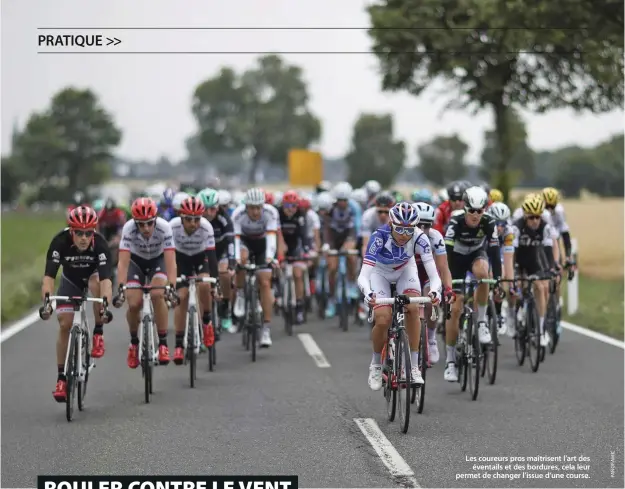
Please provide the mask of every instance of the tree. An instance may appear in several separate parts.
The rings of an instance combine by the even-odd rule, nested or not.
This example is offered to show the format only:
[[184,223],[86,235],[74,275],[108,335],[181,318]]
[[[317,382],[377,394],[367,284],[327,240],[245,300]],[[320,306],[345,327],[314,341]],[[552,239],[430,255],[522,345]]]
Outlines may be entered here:
[[453,87],[457,94],[448,104],[449,108],[481,110],[488,107],[494,111],[497,155],[493,183],[502,190],[507,200],[511,182],[508,168],[514,154],[508,112],[514,104],[541,112],[558,107],[571,107],[576,110],[607,111],[623,106],[623,15],[622,0],[605,0],[598,4],[589,0],[554,0],[550,2],[534,2],[530,8],[524,1],[473,0],[434,2],[406,2],[402,0],[383,0],[368,8],[372,26],[369,32],[374,41],[373,51],[380,60],[383,76],[382,86],[386,90],[405,90],[419,96],[435,79],[448,82],[447,95]]
[[13,152],[11,160],[16,167],[17,175],[20,181],[32,183],[40,186],[54,178],[64,183],[66,197],[89,185],[100,183],[108,176],[112,149],[120,143],[121,132],[114,124],[112,118],[100,104],[94,93],[89,90],[78,90],[70,87],[62,90],[53,97],[50,107],[45,112],[32,114],[23,130],[15,138]]
[[383,187],[389,187],[403,168],[405,157],[405,146],[403,142],[393,140],[393,122],[392,115],[361,114],[354,126],[352,140],[352,148],[345,158],[348,168],[348,178],[350,183],[355,186],[362,186],[368,179],[378,180]]
[[251,154],[250,181],[254,182],[257,169],[261,161],[285,165],[289,148],[306,148],[312,143],[319,140],[321,132],[321,122],[309,111],[307,87],[300,68],[285,64],[279,56],[268,55],[258,59],[257,65],[238,76],[231,68],[223,68],[218,75],[201,83],[194,92],[192,111],[198,123],[201,142],[208,154],[227,152],[247,153]]
[[465,157],[469,147],[456,133],[452,136],[439,136],[419,147],[417,151],[422,174],[429,182],[439,185],[444,185],[450,181],[462,179],[466,173],[465,162]]
[[[534,159],[534,153],[527,143],[527,134],[524,121],[522,120],[518,111],[511,107],[507,112],[507,119],[506,123],[509,129],[510,145],[510,149],[511,155],[508,164],[508,169],[510,173],[510,179],[513,184],[519,181],[522,177],[526,179],[533,179],[535,174]],[[497,165],[497,135],[495,130],[491,130],[484,133],[485,142],[481,157],[481,167],[480,172],[482,177],[487,181],[493,182],[494,170]]]
[[20,190],[20,182],[16,174],[16,166],[8,157],[2,157],[2,160],[0,168],[0,196],[3,203],[12,202],[19,196]]

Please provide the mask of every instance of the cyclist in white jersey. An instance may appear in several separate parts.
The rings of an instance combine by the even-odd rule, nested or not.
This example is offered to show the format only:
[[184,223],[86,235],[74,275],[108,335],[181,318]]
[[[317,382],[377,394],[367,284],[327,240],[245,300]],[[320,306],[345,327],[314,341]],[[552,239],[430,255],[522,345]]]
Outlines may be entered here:
[[365,210],[362,217],[361,235],[362,239],[362,243],[361,248],[363,257],[366,253],[370,236],[380,227],[386,225],[389,219],[389,211],[395,204],[395,198],[388,192],[382,192],[376,196],[373,202],[373,206]]
[[[260,188],[252,188],[247,191],[243,204],[236,208],[232,215],[235,238],[235,258],[238,263],[243,264],[247,263],[249,258],[253,258],[256,265],[266,268],[258,271],[258,283],[260,291],[260,301],[262,306],[264,321],[260,342],[260,347],[270,347],[272,343],[270,329],[271,318],[274,301],[271,284],[272,272],[270,265],[274,261],[277,249],[277,234],[279,230],[279,220],[277,208],[265,203],[265,194]],[[240,318],[245,314],[245,302],[244,291],[245,271],[240,271],[237,275],[237,293],[234,308],[234,315]]]
[[[215,246],[215,238],[213,228],[209,221],[201,215],[206,211],[201,199],[194,197],[190,197],[181,203],[179,217],[170,220],[176,252],[177,272],[179,276],[218,277],[218,267]],[[189,295],[188,283],[183,282],[176,285],[180,299],[180,306],[175,310],[174,317],[176,341],[173,361],[177,365],[181,365],[184,360],[184,336]],[[216,333],[212,321],[212,296],[210,292],[210,284],[197,283],[197,292],[202,314],[203,340],[204,346],[211,347],[216,339]]]
[[[411,204],[403,202],[394,206],[390,212],[390,224],[380,228],[371,235],[369,246],[363,260],[363,264],[358,280],[358,284],[369,306],[374,308],[374,327],[372,331],[373,355],[369,371],[368,383],[372,390],[379,390],[382,385],[382,375],[381,354],[392,319],[392,307],[385,305],[376,305],[376,297],[391,298],[391,283],[396,283],[397,294],[405,294],[409,296],[417,296],[422,294],[414,255],[420,254],[432,286],[430,296],[434,304],[439,303],[441,282],[437,272],[429,241],[423,233],[416,228],[419,220],[418,213]],[[405,309],[406,313],[405,323],[410,345],[412,366],[411,375],[411,384],[423,384],[423,379],[419,367],[419,351],[420,331],[419,310],[417,304],[408,304]]]
[[[128,352],[127,363],[130,368],[137,368],[139,364],[138,355],[139,340],[137,334],[142,304],[142,291],[134,288],[142,286],[147,279],[154,286],[172,285],[176,283],[177,273],[175,250],[171,226],[167,221],[157,216],[157,205],[151,198],[139,198],[132,203],[131,210],[132,219],[123,226],[119,250],[118,273],[117,277],[120,287],[119,299],[127,299],[128,303],[127,319],[131,340]],[[151,295],[154,312],[154,320],[157,327],[159,342],[158,354],[160,364],[167,365],[170,359],[167,341],[168,319],[168,311],[163,290],[152,290]],[[121,287],[127,283],[128,289],[125,293],[121,293]],[[174,303],[178,302],[177,297],[173,291]]]

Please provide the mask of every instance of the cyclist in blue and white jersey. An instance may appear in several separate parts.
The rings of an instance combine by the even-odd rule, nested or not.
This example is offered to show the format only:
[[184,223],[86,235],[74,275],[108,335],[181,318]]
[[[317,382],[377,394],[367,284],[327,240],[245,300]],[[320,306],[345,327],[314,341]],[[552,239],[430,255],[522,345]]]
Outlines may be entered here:
[[163,193],[162,197],[159,202],[158,207],[158,215],[167,221],[169,221],[177,216],[173,206],[173,202],[175,194],[172,188],[167,188]]
[[[440,301],[441,282],[437,271],[428,237],[417,228],[419,221],[418,211],[409,203],[402,202],[395,205],[389,213],[389,224],[380,228],[372,234],[358,279],[358,284],[368,305],[374,309],[374,326],[372,332],[373,355],[369,369],[368,386],[373,390],[379,390],[382,386],[382,375],[381,354],[392,320],[392,305],[376,305],[376,298],[391,298],[391,283],[396,283],[396,293],[411,296],[418,296],[422,293],[414,255],[420,255],[431,284],[430,296],[434,305]],[[423,384],[423,379],[419,367],[419,352],[420,330],[419,309],[416,304],[408,304],[405,309],[406,315],[405,323],[410,345],[412,366],[411,384]]]
[[[341,182],[335,186],[332,192],[335,201],[328,213],[323,219],[323,241],[322,252],[330,249],[343,250],[355,249],[361,224],[361,210],[359,205],[351,198],[352,188],[348,182]],[[330,294],[326,310],[326,317],[332,317],[336,314],[335,299],[336,279],[338,268],[338,256],[326,256]],[[357,257],[353,255],[347,257],[348,291],[350,298],[357,299],[359,295],[355,282],[357,263]]]

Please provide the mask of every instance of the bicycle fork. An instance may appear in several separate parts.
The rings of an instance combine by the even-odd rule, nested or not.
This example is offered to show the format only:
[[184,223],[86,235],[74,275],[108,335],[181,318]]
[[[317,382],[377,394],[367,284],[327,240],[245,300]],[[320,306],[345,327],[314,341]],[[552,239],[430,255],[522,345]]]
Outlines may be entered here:
[[191,317],[191,313],[195,314],[194,331],[194,353],[199,355],[201,339],[200,341],[199,321],[196,296],[196,287],[194,282],[189,283],[189,301],[185,324],[185,328],[183,342],[183,346],[186,352],[188,346],[189,324],[189,320]]
[[157,353],[155,345],[154,333],[154,329],[151,318],[153,318],[152,312],[151,299],[150,294],[144,294],[143,301],[143,308],[140,322],[139,323],[138,335],[139,339],[138,358],[140,365],[143,358],[144,342],[144,332],[143,330],[146,317],[151,320],[149,321],[150,327],[148,333],[148,344],[146,348],[149,353],[149,363],[152,365],[158,365],[158,362],[156,361]]

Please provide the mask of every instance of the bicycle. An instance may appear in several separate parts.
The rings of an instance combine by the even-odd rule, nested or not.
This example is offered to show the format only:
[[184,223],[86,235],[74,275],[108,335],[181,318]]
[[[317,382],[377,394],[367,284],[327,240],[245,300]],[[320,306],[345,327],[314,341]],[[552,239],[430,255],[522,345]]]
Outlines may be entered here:
[[85,304],[89,302],[103,304],[104,315],[108,317],[109,323],[112,318],[112,314],[108,309],[108,304],[106,298],[97,298],[87,297],[86,292],[81,296],[51,296],[47,293],[44,299],[44,305],[39,309],[40,318],[45,310],[51,310],[53,301],[62,301],[71,302],[74,309],[74,314],[69,336],[64,371],[67,384],[66,405],[66,418],[69,423],[73,418],[75,394],[77,389],[78,407],[79,411],[83,411],[90,371],[95,367],[95,362],[91,357],[90,337]]
[[[189,290],[189,299],[183,343],[183,347],[185,352],[184,363],[189,365],[190,383],[190,387],[194,388],[196,377],[196,362],[197,356],[200,352],[200,346],[202,343],[202,335],[200,326],[201,322],[201,317],[198,305],[196,283],[205,283],[214,284],[218,281],[213,277],[186,276],[177,277],[177,283],[183,283],[188,284]],[[213,371],[213,360],[215,352],[215,343],[208,347],[208,354],[209,370]]]
[[[494,384],[496,379],[498,362],[498,354],[499,338],[498,340],[499,329],[503,320],[501,316],[496,313],[495,301],[492,289],[489,294],[487,309],[487,321],[491,337],[491,343],[482,346],[483,353],[481,367],[481,378],[488,372],[488,380],[490,385]],[[504,296],[500,294],[499,300],[502,300]]]
[[328,286],[327,281],[327,262],[324,255],[321,254],[317,270],[316,300],[318,311],[317,311],[319,319],[323,320],[326,319],[327,297]]
[[520,277],[514,280],[514,282],[523,282],[520,299],[516,302],[515,329],[515,352],[517,359],[518,365],[522,366],[526,357],[529,357],[530,366],[533,373],[537,372],[542,358],[544,359],[545,351],[545,347],[540,346],[540,320],[533,290],[533,283],[536,281],[552,279],[553,273],[549,271],[524,277]]
[[[559,306],[559,296],[557,292],[557,280],[562,277],[559,274],[550,280],[549,289],[549,297],[545,316],[544,325],[545,330],[549,332],[551,340],[549,347],[550,355],[555,352],[560,336],[560,332],[558,326],[560,324],[561,316],[561,310]],[[568,270],[568,280],[571,281],[574,276],[574,270],[575,262],[569,262],[564,265],[564,270]]]
[[[401,294],[393,297],[376,299],[376,305],[393,305],[393,321],[388,333],[387,339],[382,351],[382,372],[383,394],[386,400],[387,408],[387,415],[389,422],[394,421],[397,409],[399,411],[400,429],[404,434],[408,431],[410,415],[410,405],[407,388],[412,370],[410,349],[408,335],[404,325],[404,306],[408,304],[418,304],[422,307],[432,301],[429,297],[411,297]],[[373,318],[373,309],[370,309],[368,320],[371,324]],[[406,389],[406,398],[404,403],[402,393]]]
[[257,344],[259,340],[261,325],[260,314],[262,310],[260,305],[258,293],[256,272],[265,268],[264,266],[259,266],[255,264],[253,259],[250,256],[250,261],[244,265],[237,264],[237,270],[245,270],[246,274],[244,287],[245,307],[245,312],[242,318],[244,322],[242,326],[242,342],[248,352],[251,348],[252,363],[256,361],[257,351]]
[[[305,261],[305,259],[297,257],[291,257],[287,256],[284,260],[284,281],[282,289],[282,299],[281,306],[282,312],[285,322],[285,331],[289,337],[293,335],[293,326],[297,321],[297,304],[295,282],[293,274],[293,263]],[[303,277],[305,281],[307,277]]]
[[356,249],[340,250],[330,249],[332,250],[328,250],[328,256],[339,256],[339,262],[338,271],[336,279],[336,286],[340,288],[340,294],[335,294],[339,306],[339,325],[343,331],[347,332],[348,328],[348,322],[349,310],[351,302],[348,297],[347,292],[347,268],[346,257],[349,256],[359,255],[360,251]]
[[[154,332],[155,324],[153,318],[153,308],[150,293],[153,290],[164,290],[166,295],[166,303],[170,309],[176,306],[178,302],[167,298],[174,290],[168,285],[160,286],[152,285],[146,283],[139,287],[143,294],[141,317],[137,334],[139,339],[138,352],[138,356],[142,371],[142,375],[144,379],[144,395],[145,403],[149,403],[153,390],[153,367],[159,365],[157,345]],[[125,300],[124,293],[128,288],[128,285],[119,287],[119,292],[117,296],[113,298],[113,305],[119,308]]]
[[462,377],[461,390],[465,391],[468,383],[472,400],[476,400],[478,395],[479,389],[480,368],[484,350],[481,345],[479,340],[477,326],[475,328],[473,316],[474,312],[471,306],[473,302],[475,288],[481,284],[497,285],[498,281],[494,279],[475,279],[466,277],[463,279],[456,279],[452,280],[452,285],[462,285],[462,288],[453,290],[457,293],[463,294],[463,309],[460,318],[460,323],[461,327],[456,346],[458,371],[458,383]]
[[[425,388],[426,370],[431,367],[429,355],[428,330],[427,321],[422,313],[419,318],[421,323],[419,353],[420,369],[424,383],[419,385],[413,385],[411,391],[411,396],[410,403],[414,404],[418,394],[417,412],[420,414],[423,412],[425,396]],[[432,307],[432,311],[430,319],[435,322],[438,318],[437,308]],[[428,303],[425,301],[424,305]]]

